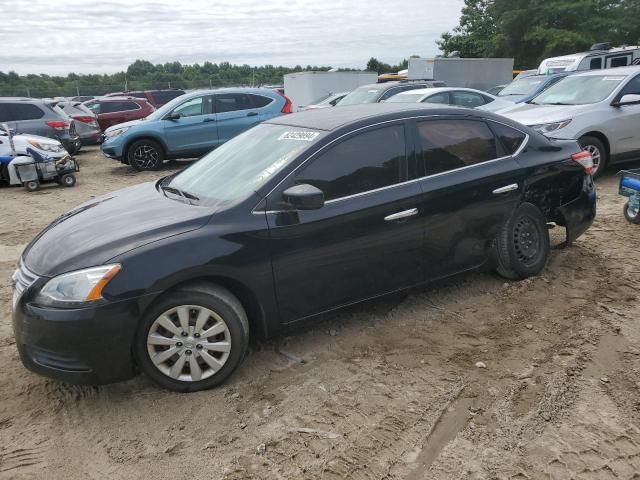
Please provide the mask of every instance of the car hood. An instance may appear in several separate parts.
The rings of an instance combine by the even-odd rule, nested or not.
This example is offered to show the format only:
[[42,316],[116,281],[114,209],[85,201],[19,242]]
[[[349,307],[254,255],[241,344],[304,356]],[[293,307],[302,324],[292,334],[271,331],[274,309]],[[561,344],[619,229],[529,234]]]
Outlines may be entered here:
[[146,121],[146,117],[145,119],[141,119],[129,121],[123,123],[117,124],[107,128],[105,131],[105,133],[113,130],[118,129],[125,127],[131,127]]
[[502,115],[525,125],[536,125],[555,122],[570,119],[583,112],[593,111],[594,105],[577,105],[573,106],[561,105],[537,105],[524,103],[503,109],[496,112]]
[[171,236],[197,229],[205,225],[213,213],[213,208],[190,205],[166,197],[157,190],[154,183],[145,183],[108,194],[85,203],[58,218],[46,228],[28,245],[23,254],[23,260],[27,268],[38,275],[53,276],[79,269],[103,264],[116,256],[149,243]]

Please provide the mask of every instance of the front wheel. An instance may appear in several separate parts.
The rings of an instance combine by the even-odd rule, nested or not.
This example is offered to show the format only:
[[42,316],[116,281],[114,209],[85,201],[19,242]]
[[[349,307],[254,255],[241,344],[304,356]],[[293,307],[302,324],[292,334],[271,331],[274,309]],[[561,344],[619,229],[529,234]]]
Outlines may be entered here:
[[596,137],[588,136],[584,136],[579,139],[579,143],[583,150],[587,151],[591,154],[593,162],[593,168],[592,175],[594,179],[599,177],[604,171],[608,162],[607,151],[602,141]]
[[40,187],[40,182],[36,180],[31,180],[33,181],[28,181],[24,183],[24,187],[27,191],[32,192],[37,191]]
[[546,263],[550,248],[549,235],[545,217],[536,206],[528,203],[523,203],[503,226],[496,240],[495,245],[497,264],[497,272],[502,276],[509,279],[522,279],[540,274]]
[[127,155],[128,164],[136,170],[141,171],[158,170],[162,167],[164,159],[164,152],[161,146],[157,143],[151,140],[140,140],[135,142],[128,148]]
[[624,206],[624,215],[627,221],[634,224],[640,224],[640,208],[632,207],[628,201]]
[[241,362],[248,348],[249,327],[245,311],[238,299],[226,289],[217,286],[202,284],[167,293],[165,298],[152,308],[141,323],[137,332],[134,349],[137,361],[142,371],[160,386],[173,391],[190,392],[208,389],[218,385],[228,378]]
[[75,175],[71,174],[65,174],[60,177],[59,182],[60,185],[66,187],[73,187],[76,183],[76,179]]

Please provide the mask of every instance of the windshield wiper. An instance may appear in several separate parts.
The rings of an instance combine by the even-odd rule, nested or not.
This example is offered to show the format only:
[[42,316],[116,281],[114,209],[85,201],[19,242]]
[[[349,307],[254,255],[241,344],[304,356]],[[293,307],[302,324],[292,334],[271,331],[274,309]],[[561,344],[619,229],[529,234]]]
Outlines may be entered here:
[[160,187],[163,192],[169,192],[175,194],[179,196],[187,203],[191,205],[194,204],[189,200],[199,201],[200,198],[188,192],[183,191],[175,187],[167,186],[161,184]]

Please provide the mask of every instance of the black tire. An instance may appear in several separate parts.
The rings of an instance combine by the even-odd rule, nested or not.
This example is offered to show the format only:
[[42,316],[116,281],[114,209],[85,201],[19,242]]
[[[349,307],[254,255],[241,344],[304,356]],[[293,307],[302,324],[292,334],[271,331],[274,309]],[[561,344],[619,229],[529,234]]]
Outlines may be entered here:
[[144,139],[134,142],[127,150],[127,160],[130,166],[131,166],[138,171],[150,171],[159,170],[163,164],[165,156],[162,147],[156,142],[152,140]]
[[75,186],[76,182],[76,178],[74,174],[64,174],[66,175],[62,175],[59,179],[59,184],[62,186],[70,188],[71,187]]
[[608,164],[608,157],[606,147],[600,139],[590,136],[584,136],[579,139],[579,143],[583,150],[590,151],[594,155],[597,151],[600,155],[599,160],[594,157],[594,168],[592,176],[595,179],[601,176]]
[[545,217],[536,206],[528,203],[523,203],[503,226],[495,242],[496,249],[497,271],[501,276],[510,279],[522,279],[537,275],[543,270],[547,260],[550,248],[549,235]]
[[30,192],[34,192],[38,190],[40,187],[40,183],[36,180],[31,180],[33,181],[28,181],[23,184],[25,189]]
[[624,215],[627,221],[634,224],[640,224],[640,209],[635,210],[630,208],[629,203],[628,201],[624,206]]
[[[169,292],[147,312],[139,325],[134,344],[134,355],[140,369],[156,383],[166,389],[179,392],[191,392],[209,389],[218,385],[225,381],[241,363],[247,350],[249,339],[249,326],[245,310],[237,298],[230,292],[224,288],[204,283],[192,285],[179,290]],[[147,338],[155,321],[168,311],[179,306],[190,306],[201,307],[211,310],[221,318],[226,325],[230,339],[230,350],[222,367],[210,376],[201,380],[183,380],[172,378],[167,373],[163,373],[152,361],[147,342]],[[189,309],[190,324],[194,323],[197,312]],[[206,368],[207,366],[199,355],[189,354],[202,363],[200,364]],[[199,341],[190,337],[185,337],[185,342]],[[188,348],[189,344],[185,343],[179,347]],[[192,372],[190,366],[187,371]]]

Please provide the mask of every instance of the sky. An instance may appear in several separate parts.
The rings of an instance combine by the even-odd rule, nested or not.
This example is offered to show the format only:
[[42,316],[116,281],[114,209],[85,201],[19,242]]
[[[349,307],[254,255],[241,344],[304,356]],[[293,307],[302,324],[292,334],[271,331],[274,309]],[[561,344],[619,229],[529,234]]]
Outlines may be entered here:
[[114,73],[123,70],[137,58],[157,63],[178,61],[184,64],[228,61],[235,64],[262,65],[267,64],[291,66],[308,64],[323,66],[364,68],[371,56],[394,65],[411,55],[433,56],[439,52],[435,42],[442,32],[449,31],[458,23],[463,0],[319,0],[311,1],[277,0],[0,0],[0,71],[15,71],[20,74]]

